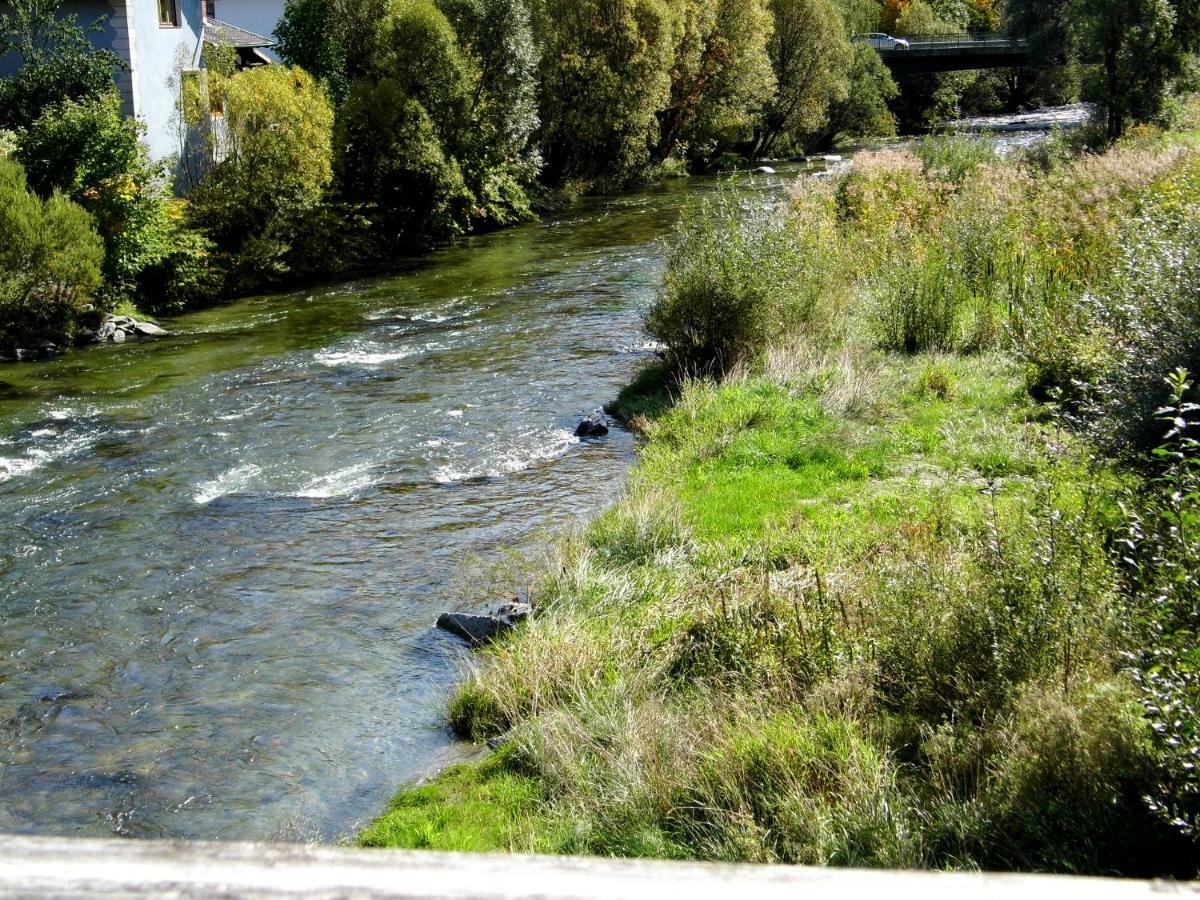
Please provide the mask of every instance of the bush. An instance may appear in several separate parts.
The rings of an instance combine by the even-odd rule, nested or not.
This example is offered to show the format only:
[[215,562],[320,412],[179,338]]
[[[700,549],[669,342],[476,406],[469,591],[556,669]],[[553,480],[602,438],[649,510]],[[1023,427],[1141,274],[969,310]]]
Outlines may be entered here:
[[1192,836],[1200,834],[1200,654],[1195,643],[1200,632],[1200,548],[1194,535],[1195,524],[1200,517],[1200,445],[1194,437],[1197,408],[1188,398],[1194,393],[1189,373],[1180,369],[1165,380],[1169,398],[1159,419],[1168,436],[1157,454],[1165,466],[1144,493],[1132,492],[1126,499],[1128,524],[1120,547],[1131,593],[1143,616],[1143,649],[1136,655],[1136,668],[1143,704],[1161,754],[1159,783],[1149,796],[1153,809],[1167,822]]
[[0,129],[21,129],[33,123],[50,107],[64,101],[83,101],[100,98],[112,91],[114,71],[125,64],[115,52],[95,49],[70,12],[59,16],[60,0],[13,0],[8,5],[9,12],[0,16],[0,57],[12,49],[20,58],[20,65],[13,76],[0,79]]
[[159,261],[167,251],[171,229],[165,203],[170,186],[162,166],[151,165],[136,122],[121,115],[119,98],[112,92],[98,98],[65,102],[48,108],[18,139],[16,159],[24,165],[30,185],[44,198],[59,189],[90,212],[95,218],[106,249],[104,273],[108,288],[118,294],[130,292],[141,270]]
[[48,336],[60,339],[69,335],[75,316],[82,311],[101,284],[101,267],[104,256],[103,245],[87,212],[57,193],[44,202],[28,190],[23,170],[13,161],[0,158],[0,234],[5,235],[0,245],[0,331],[8,342]]
[[[257,67],[234,75],[225,87],[227,133],[224,158],[190,196],[189,212],[192,221],[208,232],[222,250],[238,252],[249,239],[279,226],[281,218],[317,205],[332,179],[332,140],[333,112],[322,87],[305,71],[278,65]],[[286,245],[290,235],[279,234],[277,239]]]
[[343,105],[338,124],[337,184],[340,195],[348,201],[364,205],[367,216],[375,221],[388,245],[401,238],[436,239],[463,231],[474,199],[465,184],[457,162],[445,154],[432,121],[420,103],[408,97],[398,83],[387,78],[377,84],[363,83],[356,85]]
[[833,265],[824,245],[820,221],[799,221],[774,208],[741,209],[731,194],[699,203],[682,217],[667,252],[667,270],[660,293],[646,318],[648,332],[666,345],[669,359],[676,371],[693,375],[719,375],[762,351],[785,325],[796,326],[811,319]]
[[173,232],[169,241],[171,249],[156,261],[139,272],[137,282],[138,304],[145,312],[158,315],[173,315],[211,303],[223,295],[226,274],[212,241],[199,232],[180,227]]

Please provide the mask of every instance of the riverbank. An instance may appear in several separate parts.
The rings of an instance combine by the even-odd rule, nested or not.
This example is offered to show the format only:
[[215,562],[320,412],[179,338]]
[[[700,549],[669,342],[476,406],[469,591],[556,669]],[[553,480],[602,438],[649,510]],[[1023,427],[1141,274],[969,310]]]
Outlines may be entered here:
[[[834,187],[800,186],[776,241],[794,239],[802,265],[759,271],[752,250],[737,258],[686,229],[721,228],[719,215],[687,224],[675,247],[716,247],[713,265],[676,253],[656,319],[688,302],[689,284],[720,294],[731,271],[746,309],[777,301],[779,317],[716,332],[770,340],[749,365],[648,398],[628,392],[621,400],[646,443],[625,499],[580,534],[562,541],[533,591],[538,613],[530,625],[485,652],[448,709],[454,729],[499,751],[405,793],[359,837],[363,845],[907,867],[978,868],[1194,876],[1200,852],[1187,831],[1194,719],[1185,623],[1189,546],[1161,537],[1196,514],[1179,492],[1191,452],[1155,413],[1188,395],[1181,380],[1173,397],[1162,378],[1191,359],[1189,289],[1200,189],[1197,159],[1173,138],[1147,134],[1104,156],[1073,159],[1057,144],[1005,164],[953,140],[868,158]],[[1170,443],[1177,456],[1154,457],[1154,443]],[[785,271],[787,286],[754,286]],[[698,341],[684,354],[725,346]],[[680,341],[703,333],[694,320]]]

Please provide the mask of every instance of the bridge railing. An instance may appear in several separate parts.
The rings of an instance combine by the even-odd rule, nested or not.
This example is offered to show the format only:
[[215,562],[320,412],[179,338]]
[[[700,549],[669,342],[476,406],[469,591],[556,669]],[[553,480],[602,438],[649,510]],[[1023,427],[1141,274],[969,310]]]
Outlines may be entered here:
[[965,33],[935,33],[899,34],[891,35],[896,38],[908,41],[911,46],[961,46],[966,47],[984,44],[1012,46],[1020,46],[1024,44],[1024,40],[1002,32],[967,32]]
[[293,900],[400,900],[438,898],[462,900],[522,900],[531,896],[569,900],[662,900],[666,898],[713,900],[748,897],[758,900],[842,900],[859,897],[898,900],[1200,900],[1200,888],[1193,883],[1174,884],[1050,876],[844,870],[601,859],[471,855],[284,845],[120,841],[0,836],[0,897],[75,898],[176,898],[194,900],[289,898]]

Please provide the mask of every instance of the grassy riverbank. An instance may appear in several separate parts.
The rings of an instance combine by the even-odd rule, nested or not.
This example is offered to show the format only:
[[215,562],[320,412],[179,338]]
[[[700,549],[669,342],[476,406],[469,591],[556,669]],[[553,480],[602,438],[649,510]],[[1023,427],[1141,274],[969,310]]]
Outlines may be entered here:
[[[534,591],[538,614],[528,627],[487,651],[451,703],[450,723],[476,740],[503,736],[499,752],[401,795],[360,838],[365,845],[778,861],[838,865],[1012,868],[1097,873],[1194,875],[1200,855],[1192,835],[1195,685],[1189,619],[1195,486],[1182,379],[1172,394],[1163,377],[1195,357],[1194,223],[1200,222],[1200,164],[1174,140],[1145,135],[1103,157],[1071,158],[1054,150],[1006,163],[970,142],[931,142],[917,152],[866,157],[839,185],[798,187],[784,216],[702,209],[681,226],[652,328],[669,343],[673,360],[711,373],[655,394],[653,373],[621,401],[646,443],[624,501],[557,547]],[[1159,407],[1175,404],[1176,431],[1168,455],[1149,452],[1168,430]]]

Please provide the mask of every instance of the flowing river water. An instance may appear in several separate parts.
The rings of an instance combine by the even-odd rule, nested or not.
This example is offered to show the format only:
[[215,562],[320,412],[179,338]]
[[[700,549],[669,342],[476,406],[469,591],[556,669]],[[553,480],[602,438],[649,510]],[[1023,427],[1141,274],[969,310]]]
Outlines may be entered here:
[[[247,300],[169,321],[173,337],[158,343],[84,350],[53,362],[0,368],[0,832],[238,839],[336,840],[381,810],[396,787],[463,753],[441,722],[446,693],[462,671],[467,651],[430,625],[444,608],[480,608],[498,597],[495,584],[460,574],[590,515],[612,501],[635,454],[632,436],[617,428],[600,441],[580,443],[571,434],[577,418],[614,396],[650,354],[640,319],[661,274],[661,242],[688,201],[716,188],[717,180],[697,178],[584,204],[565,217],[459,242],[396,275]],[[741,181],[743,191],[776,193],[788,171]]]

